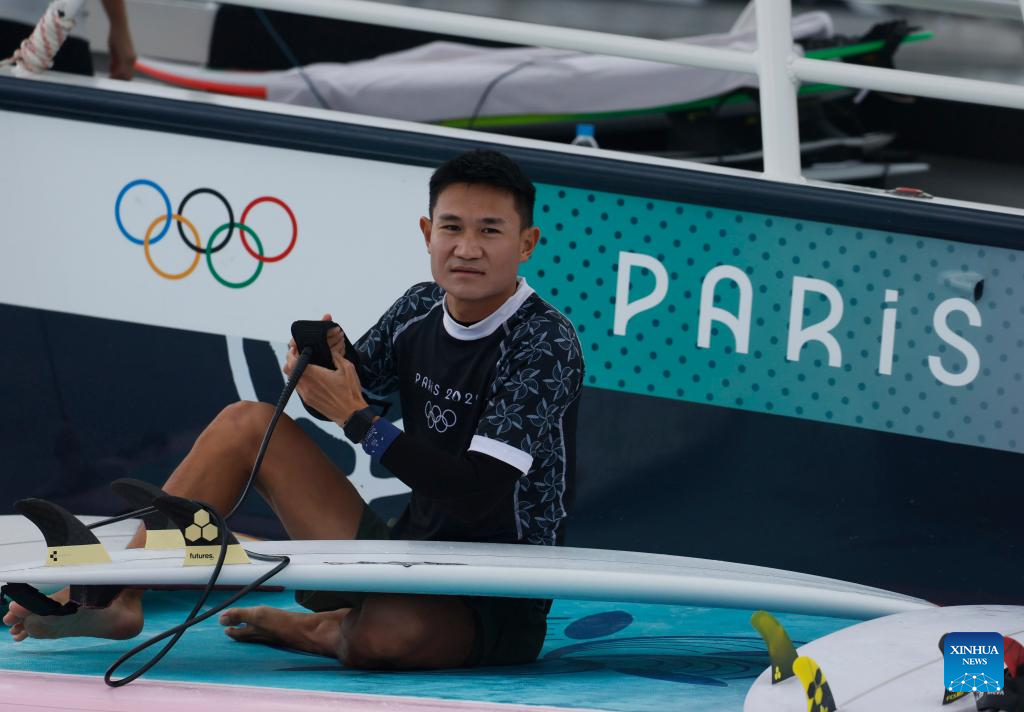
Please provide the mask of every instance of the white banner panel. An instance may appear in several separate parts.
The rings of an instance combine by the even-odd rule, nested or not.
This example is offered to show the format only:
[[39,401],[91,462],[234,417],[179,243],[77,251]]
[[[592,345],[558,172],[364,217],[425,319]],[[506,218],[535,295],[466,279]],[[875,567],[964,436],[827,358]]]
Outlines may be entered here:
[[[416,220],[427,210],[430,169],[247,144],[0,111],[3,168],[0,184],[4,214],[0,268],[0,302],[4,303],[168,327],[280,342],[288,341],[290,322],[331,312],[354,340],[411,284],[430,279],[429,261]],[[251,202],[268,196],[282,202],[264,200],[252,206],[244,220],[263,247],[264,257],[275,258],[289,247],[293,225],[283,205],[295,216],[295,245],[282,259],[260,263],[253,233],[245,232],[251,255],[235,229],[229,243],[208,258],[184,244],[176,223],[164,230],[168,203],[173,213],[190,192],[209,187],[222,194],[238,222]],[[198,193],[185,204],[183,217],[193,224],[204,249],[217,228],[228,221],[228,207],[213,193]],[[238,284],[246,282],[260,268],[260,274],[247,286],[232,289],[215,278]],[[148,263],[142,242],[153,221]],[[227,227],[215,237],[214,248],[227,237]],[[165,277],[185,272],[195,263],[193,270],[180,280]],[[187,227],[182,231],[194,246],[195,238]]]

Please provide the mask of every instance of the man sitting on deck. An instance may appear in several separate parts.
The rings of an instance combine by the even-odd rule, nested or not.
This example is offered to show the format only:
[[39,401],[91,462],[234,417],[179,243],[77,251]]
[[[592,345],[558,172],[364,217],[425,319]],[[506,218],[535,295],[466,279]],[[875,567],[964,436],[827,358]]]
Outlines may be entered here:
[[[345,434],[412,489],[410,503],[392,530],[364,503],[354,487],[296,423],[285,416],[278,423],[255,485],[294,539],[404,539],[556,545],[573,481],[576,412],[583,379],[582,353],[572,323],[543,300],[517,274],[519,264],[529,259],[540,238],[532,219],[535,189],[520,168],[505,155],[491,151],[470,151],[442,165],[430,179],[429,216],[419,219],[435,282],[412,286],[355,345],[358,367],[345,358],[344,335],[337,329],[328,336],[336,371],[309,365],[297,387],[305,403],[344,427]],[[230,609],[220,616],[229,636],[240,641],[272,643],[330,656],[351,667],[405,669],[514,664],[532,661],[542,648],[549,600],[354,593],[300,592],[297,600],[315,613],[299,613],[264,607]],[[242,491],[273,410],[269,404],[242,402],[226,407],[204,431],[164,486],[166,493],[207,502],[225,513]],[[84,609],[65,617],[37,616],[14,602],[4,619],[16,640],[70,636],[126,638],[139,634],[143,619],[140,590],[125,589],[107,609]],[[368,411],[364,392],[400,395],[405,432]],[[298,356],[293,342],[283,371],[290,374]],[[129,546],[143,546],[145,532],[139,531]]]

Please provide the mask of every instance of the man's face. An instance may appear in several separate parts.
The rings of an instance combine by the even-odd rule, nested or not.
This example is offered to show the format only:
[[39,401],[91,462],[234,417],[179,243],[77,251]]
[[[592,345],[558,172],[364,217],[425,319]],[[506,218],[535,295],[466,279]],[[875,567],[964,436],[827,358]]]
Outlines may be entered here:
[[486,317],[515,291],[518,265],[529,258],[540,236],[537,227],[523,228],[512,193],[488,185],[457,183],[447,187],[438,196],[432,219],[422,218],[420,224],[430,256],[432,276],[449,294],[449,308],[454,312],[459,307],[470,312],[485,312],[462,314],[468,319],[473,320]]

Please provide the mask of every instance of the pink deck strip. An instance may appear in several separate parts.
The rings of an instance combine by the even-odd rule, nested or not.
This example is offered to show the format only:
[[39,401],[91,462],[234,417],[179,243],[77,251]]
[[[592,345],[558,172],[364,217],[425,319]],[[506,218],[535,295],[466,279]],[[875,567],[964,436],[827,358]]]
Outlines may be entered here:
[[27,712],[79,710],[83,712],[181,712],[185,710],[216,710],[220,712],[317,712],[321,710],[356,712],[465,712],[472,710],[499,712],[559,712],[562,708],[378,695],[366,695],[238,686],[141,680],[117,689],[108,687],[98,677],[42,673],[1,671],[0,676],[0,712]]

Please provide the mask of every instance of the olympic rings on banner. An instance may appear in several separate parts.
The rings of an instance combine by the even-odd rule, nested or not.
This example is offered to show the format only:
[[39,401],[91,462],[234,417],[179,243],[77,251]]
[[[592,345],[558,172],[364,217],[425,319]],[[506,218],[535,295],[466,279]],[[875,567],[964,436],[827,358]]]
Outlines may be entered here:
[[[150,266],[158,275],[170,280],[176,280],[185,278],[195,270],[199,263],[201,254],[197,251],[191,265],[185,271],[178,274],[171,274],[163,271],[157,267],[151,256],[150,249],[152,242],[150,237],[157,224],[166,221],[166,216],[158,216],[150,225],[146,232],[143,243],[145,257]],[[198,232],[192,223],[180,215],[172,214],[173,220],[188,227],[192,233],[197,246],[201,249],[201,241]],[[166,234],[166,226],[162,234]]]
[[156,190],[164,202],[166,223],[160,233],[155,238],[151,240],[151,244],[158,242],[164,237],[170,225],[172,213],[169,197],[162,187],[152,181],[144,179],[137,179],[126,184],[119,193],[115,202],[115,220],[120,231],[128,240],[138,245],[143,245],[144,240],[132,236],[124,226],[121,217],[121,203],[128,191],[135,186],[149,186]]
[[[179,205],[178,214],[184,214],[184,210],[186,205],[190,199],[197,195],[206,194],[212,195],[221,201],[226,209],[229,223],[234,223],[234,215],[230,204],[222,194],[211,188],[202,187],[193,190],[184,197]],[[179,235],[187,246],[197,252],[197,254],[202,254],[205,250],[201,245],[197,248],[190,243],[186,237],[180,223],[179,222],[178,227]],[[217,252],[227,245],[233,235],[233,228],[231,228],[222,243],[216,247],[212,248],[211,252]]]
[[[246,225],[239,223],[225,223],[217,228],[212,234],[206,249],[207,265],[215,279],[223,286],[236,289],[243,288],[253,283],[259,275],[263,267],[263,247],[261,242],[254,231]],[[256,269],[252,276],[242,282],[234,283],[226,280],[217,273],[213,265],[212,255],[214,251],[210,248],[217,236],[226,229],[230,230],[237,226],[243,234],[247,232],[256,243],[259,255]]]
[[[281,199],[271,196],[262,196],[253,200],[245,207],[240,219],[236,222],[233,208],[223,194],[210,187],[199,187],[186,194],[179,204],[177,212],[172,211],[170,199],[166,191],[156,182],[146,179],[137,179],[129,182],[121,189],[115,201],[115,220],[120,233],[131,242],[142,246],[147,263],[158,276],[170,280],[184,279],[194,271],[205,253],[207,265],[213,278],[223,286],[234,289],[244,288],[252,284],[261,274],[264,264],[281,261],[291,253],[297,243],[298,229],[296,217],[290,207]],[[271,256],[266,255],[262,241],[253,228],[245,223],[252,209],[262,203],[272,203],[284,210],[291,224],[291,235],[288,244],[281,253]],[[154,218],[141,239],[131,233],[125,226],[122,217],[122,205],[127,194],[136,187],[147,187],[157,192],[164,205],[164,213]],[[250,277],[239,282],[233,282],[224,278],[216,269],[213,262],[213,254],[223,249],[231,240],[237,227],[241,238],[243,247],[257,262],[255,270]],[[165,236],[172,222],[176,222],[178,233],[187,247],[195,253],[191,264],[182,272],[175,274],[164,271],[155,264],[150,248]],[[228,220],[219,226],[210,236],[205,245],[193,223],[184,217],[185,208],[192,198],[206,193],[216,198],[224,205]],[[256,247],[255,251],[247,238],[251,238]],[[222,232],[226,233],[221,241],[216,243]],[[184,228],[191,234],[191,241]]]
[[262,250],[259,255],[253,252],[246,241],[244,233],[242,235],[242,241],[245,248],[251,256],[263,262],[275,262],[281,260],[289,254],[295,245],[297,238],[297,223],[294,215],[289,207],[282,201],[274,197],[268,196],[262,196],[250,202],[243,212],[239,223],[244,224],[250,210],[256,205],[263,202],[271,202],[276,204],[285,210],[292,224],[292,234],[290,242],[286,249],[279,255],[272,257],[263,257]]

